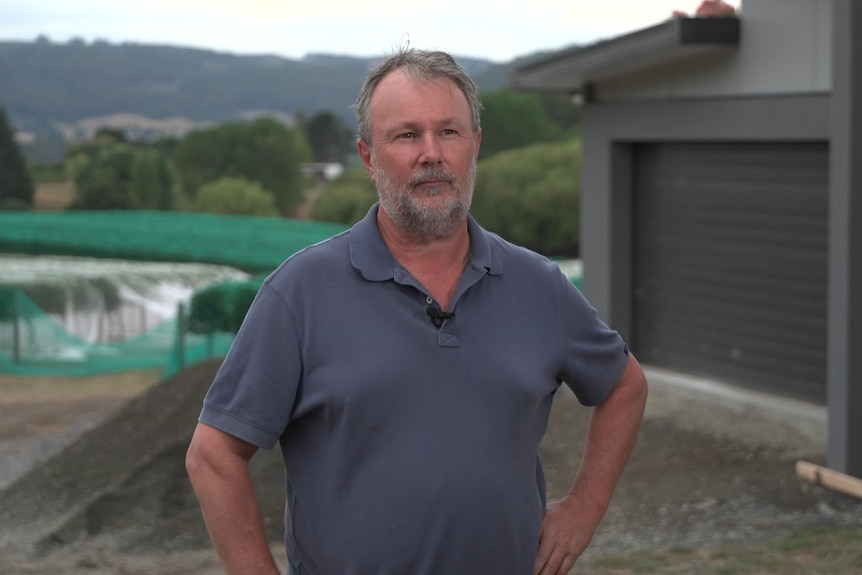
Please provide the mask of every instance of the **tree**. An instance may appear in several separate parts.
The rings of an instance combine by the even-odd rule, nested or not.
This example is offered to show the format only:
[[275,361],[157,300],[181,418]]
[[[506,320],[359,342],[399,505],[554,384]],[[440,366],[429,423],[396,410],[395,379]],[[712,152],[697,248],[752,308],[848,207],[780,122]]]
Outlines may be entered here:
[[0,209],[32,209],[34,193],[34,186],[18,146],[16,142],[4,108],[0,108]]
[[481,120],[483,136],[479,159],[487,158],[501,151],[522,147],[533,143],[559,140],[563,132],[548,119],[541,97],[535,94],[510,91],[496,91],[481,94],[483,109]]
[[313,116],[304,126],[304,132],[309,143],[315,162],[331,162],[344,163],[347,154],[354,144],[354,134],[344,123],[341,119],[329,111],[323,111]]
[[577,257],[579,240],[579,170],[580,146],[576,140],[563,142],[535,144],[524,148],[502,152],[479,163],[471,213],[483,226],[513,242],[549,256]]
[[311,159],[310,149],[303,133],[271,118],[261,118],[252,122],[229,123],[189,133],[174,150],[173,160],[183,192],[194,200],[203,185],[224,178],[241,178],[258,183],[275,196],[277,208],[282,215],[289,215],[303,200],[301,165]]
[[77,146],[71,150],[66,162],[66,168],[76,186],[76,196],[71,208],[92,210],[115,209],[133,209],[166,210],[174,208],[173,180],[167,158],[157,150],[123,143],[112,138],[100,138]]
[[137,203],[140,209],[151,210],[169,210],[175,207],[173,188],[173,177],[171,173],[169,164],[165,156],[155,149],[141,148],[134,151],[130,172],[131,184],[131,193],[137,199]]
[[76,191],[75,198],[70,208],[76,210],[114,210],[137,209],[140,205],[133,193],[131,173],[133,160],[133,150],[125,144],[108,143],[102,145],[94,155],[83,160],[78,157],[74,173],[74,180]]
[[544,108],[545,114],[549,121],[567,135],[573,136],[577,133],[580,123],[581,107],[574,105],[569,94],[551,93],[537,94]]
[[64,168],[67,180],[74,182],[78,176],[78,172],[84,168],[88,163],[103,155],[105,151],[113,146],[126,146],[127,142],[124,132],[108,128],[99,128],[91,138],[77,142],[67,148],[64,160]]
[[92,139],[99,142],[124,143],[128,142],[125,132],[121,129],[104,126],[97,129]]
[[351,225],[364,217],[370,208],[378,198],[376,188],[364,168],[357,168],[346,171],[327,185],[312,207],[311,216],[312,220],[340,223]]
[[226,214],[277,217],[279,213],[276,204],[276,197],[256,183],[240,178],[223,178],[201,187],[194,203],[195,211]]

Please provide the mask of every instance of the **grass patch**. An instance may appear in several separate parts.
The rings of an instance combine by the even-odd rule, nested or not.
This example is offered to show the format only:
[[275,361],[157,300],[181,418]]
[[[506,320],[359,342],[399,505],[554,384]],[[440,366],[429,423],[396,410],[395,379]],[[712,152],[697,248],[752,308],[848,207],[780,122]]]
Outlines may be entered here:
[[46,183],[61,183],[66,181],[66,173],[63,164],[49,165],[38,164],[29,166],[29,172],[33,182],[37,184]]
[[661,551],[644,551],[622,556],[598,557],[585,564],[594,575],[653,573],[669,575],[695,574],[702,575],[859,575],[862,571],[862,529],[821,527],[802,530],[786,536],[756,544],[736,545],[726,545],[714,548],[698,549],[675,548]]

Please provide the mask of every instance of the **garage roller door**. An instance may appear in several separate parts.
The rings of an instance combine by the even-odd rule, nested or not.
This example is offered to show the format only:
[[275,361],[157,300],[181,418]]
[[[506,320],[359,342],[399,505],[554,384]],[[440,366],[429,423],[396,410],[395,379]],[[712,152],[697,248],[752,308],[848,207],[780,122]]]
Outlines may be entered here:
[[825,401],[826,341],[828,150],[826,144],[806,143],[798,144],[674,144],[635,146],[634,348],[643,363],[816,401]]

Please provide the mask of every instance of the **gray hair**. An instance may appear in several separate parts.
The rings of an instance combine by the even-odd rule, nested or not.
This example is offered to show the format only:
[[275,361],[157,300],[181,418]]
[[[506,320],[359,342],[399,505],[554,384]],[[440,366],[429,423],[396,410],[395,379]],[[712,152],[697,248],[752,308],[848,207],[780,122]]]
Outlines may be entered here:
[[400,48],[369,72],[353,106],[357,119],[358,135],[366,144],[371,145],[371,130],[369,112],[372,95],[377,86],[389,73],[402,69],[413,78],[426,80],[440,77],[447,78],[455,83],[465,96],[470,107],[473,134],[479,133],[480,125],[481,103],[475,83],[451,55],[442,51],[428,51],[409,48]]

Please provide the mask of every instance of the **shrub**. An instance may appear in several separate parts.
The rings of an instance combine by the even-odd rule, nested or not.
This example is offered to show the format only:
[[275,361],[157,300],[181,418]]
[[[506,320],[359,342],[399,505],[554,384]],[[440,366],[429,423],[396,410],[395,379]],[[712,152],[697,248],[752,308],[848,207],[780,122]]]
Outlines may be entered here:
[[265,189],[274,195],[279,212],[283,215],[288,215],[304,201],[301,173],[301,165],[311,159],[310,147],[304,135],[300,130],[288,127],[273,118],[260,118],[254,121],[221,124],[214,127],[192,131],[173,149],[172,157],[181,188],[185,194],[193,198],[205,184],[224,178],[241,178],[257,182]]
[[557,143],[542,143],[500,153],[479,163],[471,213],[484,227],[515,243],[552,257],[577,257],[579,250],[579,187],[580,144],[575,140]]
[[260,282],[254,281],[228,282],[216,284],[195,292],[191,300],[191,306],[188,322],[188,332],[200,334],[213,334],[221,332],[237,333],[260,286]]
[[262,188],[259,184],[240,178],[223,178],[205,185],[200,188],[194,202],[194,211],[224,214],[277,217],[279,215],[274,194]]
[[313,220],[346,224],[350,225],[357,222],[365,216],[370,208],[378,200],[377,191],[363,167],[347,171],[327,185],[313,206],[311,216]]

